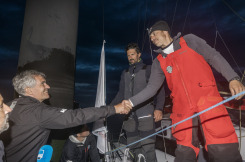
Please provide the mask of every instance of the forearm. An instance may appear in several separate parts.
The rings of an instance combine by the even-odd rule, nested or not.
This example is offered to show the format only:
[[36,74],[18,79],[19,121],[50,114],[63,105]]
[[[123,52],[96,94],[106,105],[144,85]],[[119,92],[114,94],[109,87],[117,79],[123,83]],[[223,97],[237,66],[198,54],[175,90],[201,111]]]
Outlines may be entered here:
[[159,64],[158,60],[154,60],[151,71],[151,75],[148,83],[146,87],[140,92],[136,95],[130,98],[131,103],[132,101],[133,106],[135,106],[147,100],[152,97],[156,94],[158,90],[161,86],[165,78],[164,74],[160,66],[160,62]]
[[155,110],[161,110],[162,112],[165,102],[165,90],[163,85],[162,85],[158,92],[156,96],[155,95],[156,101]]
[[114,106],[103,106],[105,107],[97,108],[88,108],[72,110],[67,110],[64,112],[59,112],[63,109],[53,108],[49,108],[52,110],[43,110],[47,112],[42,112],[42,116],[40,120],[40,125],[43,127],[51,129],[62,129],[72,127],[83,124],[93,122],[100,119],[100,118],[104,118],[115,114],[116,112]]

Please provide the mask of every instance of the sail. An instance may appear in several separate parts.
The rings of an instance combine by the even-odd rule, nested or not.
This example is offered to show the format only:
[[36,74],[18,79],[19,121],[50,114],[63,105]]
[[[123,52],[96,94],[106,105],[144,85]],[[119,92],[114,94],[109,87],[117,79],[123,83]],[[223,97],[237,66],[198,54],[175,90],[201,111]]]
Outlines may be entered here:
[[[101,106],[106,105],[105,98],[106,100],[106,80],[105,61],[105,57],[104,44],[106,43],[104,39],[101,53],[100,66],[98,82],[97,91],[96,97],[95,106],[99,108]],[[107,129],[104,124],[104,119],[103,119],[96,121],[93,126],[93,130],[92,133],[98,137],[97,142],[97,148],[99,149],[100,153],[105,154],[103,153],[107,152]]]

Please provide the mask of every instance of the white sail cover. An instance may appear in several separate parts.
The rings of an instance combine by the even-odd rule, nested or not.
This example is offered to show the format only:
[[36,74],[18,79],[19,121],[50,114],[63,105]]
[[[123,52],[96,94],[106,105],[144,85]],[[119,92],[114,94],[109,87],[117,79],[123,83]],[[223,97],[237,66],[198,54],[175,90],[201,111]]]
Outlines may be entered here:
[[[106,96],[106,80],[105,61],[105,57],[104,44],[106,43],[104,39],[101,53],[100,66],[98,82],[96,98],[95,105],[95,107],[99,107],[107,104],[105,102]],[[93,130],[92,133],[98,137],[97,142],[97,147],[102,154],[103,154],[108,151],[107,148],[107,129],[104,125],[104,120],[99,120],[95,122],[93,126]]]

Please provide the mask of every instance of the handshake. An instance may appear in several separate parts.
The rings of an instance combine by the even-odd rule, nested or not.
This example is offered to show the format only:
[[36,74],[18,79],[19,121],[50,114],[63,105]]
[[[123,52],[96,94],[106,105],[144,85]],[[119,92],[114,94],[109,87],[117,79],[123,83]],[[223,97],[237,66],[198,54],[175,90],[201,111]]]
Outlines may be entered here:
[[130,101],[128,100],[123,100],[122,102],[116,105],[114,105],[115,109],[117,114],[128,114],[132,108],[133,107]]

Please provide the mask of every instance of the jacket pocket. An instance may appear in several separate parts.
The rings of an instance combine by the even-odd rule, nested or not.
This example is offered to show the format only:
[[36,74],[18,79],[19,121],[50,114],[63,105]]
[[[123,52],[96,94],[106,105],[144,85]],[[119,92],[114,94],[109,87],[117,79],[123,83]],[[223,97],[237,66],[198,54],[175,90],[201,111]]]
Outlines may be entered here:
[[[214,108],[200,115],[201,122],[203,127],[208,133],[214,137],[219,138],[223,138],[229,136],[233,133],[234,133],[234,128],[226,109],[223,105],[221,105],[219,106]],[[201,97],[198,103],[198,110],[199,112],[204,110],[222,101],[223,100],[221,97],[217,96],[204,96],[206,97]]]
[[[188,136],[185,134],[189,133],[190,130],[191,132],[192,126],[192,120],[188,120],[184,122],[179,124],[176,126],[171,128],[172,133],[175,138],[176,138],[177,142],[178,143],[182,142],[186,140],[186,136]],[[186,117],[186,114],[185,116],[181,114],[177,114],[173,113],[175,114],[171,114],[172,124],[175,124],[183,120],[189,116]]]
[[128,120],[124,121],[123,129],[127,132],[135,132],[136,130],[136,123],[134,119],[132,118],[128,118]]

